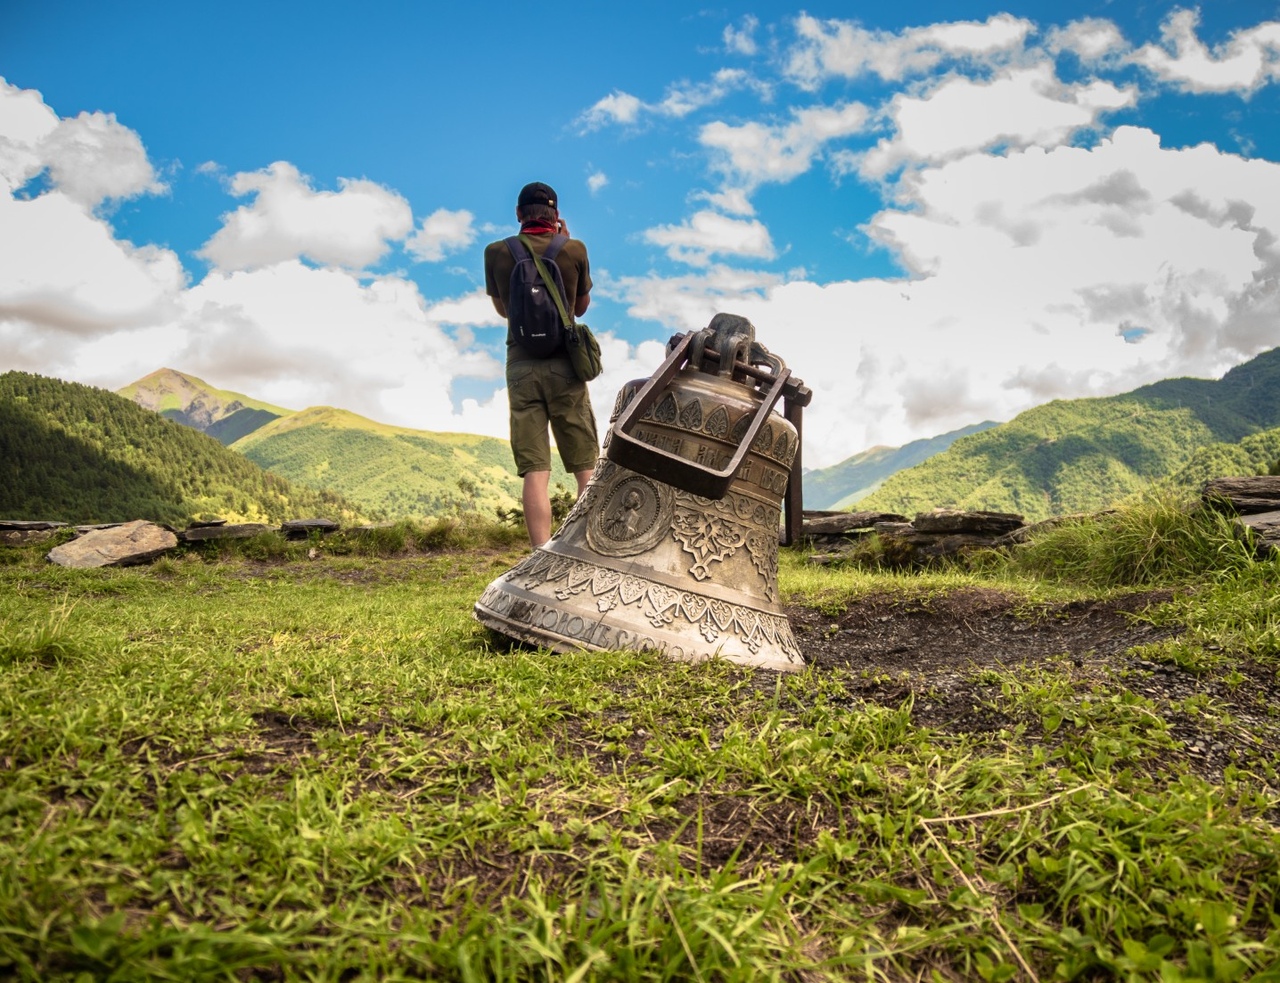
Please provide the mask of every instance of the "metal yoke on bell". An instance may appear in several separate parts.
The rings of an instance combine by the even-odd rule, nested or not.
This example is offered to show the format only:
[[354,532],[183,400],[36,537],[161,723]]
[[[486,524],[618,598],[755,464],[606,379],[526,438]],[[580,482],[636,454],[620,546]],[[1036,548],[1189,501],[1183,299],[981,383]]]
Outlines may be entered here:
[[778,597],[777,572],[781,507],[799,445],[798,429],[772,409],[784,394],[804,406],[810,394],[779,359],[754,340],[754,328],[745,318],[719,313],[708,328],[671,339],[667,359],[651,379],[628,382],[618,394],[601,456],[583,493],[552,539],[489,585],[475,606],[476,619],[502,635],[555,650],[655,650],[672,659],[693,660],[720,657],[739,664],[797,671],[805,665]]

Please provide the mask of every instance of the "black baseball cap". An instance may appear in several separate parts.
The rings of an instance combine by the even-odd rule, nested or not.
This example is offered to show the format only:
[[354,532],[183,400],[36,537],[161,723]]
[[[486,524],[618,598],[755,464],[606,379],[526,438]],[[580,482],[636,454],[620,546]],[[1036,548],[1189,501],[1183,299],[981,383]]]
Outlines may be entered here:
[[524,186],[519,193],[517,205],[521,206],[533,204],[544,204],[553,207],[557,207],[557,196],[554,190],[547,184],[540,182],[534,182]]

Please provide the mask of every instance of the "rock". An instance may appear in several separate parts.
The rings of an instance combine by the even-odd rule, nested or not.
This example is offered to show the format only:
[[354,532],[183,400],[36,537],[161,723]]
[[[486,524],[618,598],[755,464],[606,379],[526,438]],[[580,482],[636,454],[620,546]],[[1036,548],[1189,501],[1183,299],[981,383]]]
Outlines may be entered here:
[[194,520],[190,521],[187,528],[199,528],[224,526],[228,523],[226,519],[219,518],[210,520]]
[[62,566],[79,569],[109,566],[124,566],[148,562],[177,546],[177,538],[173,532],[160,525],[142,520],[92,530],[67,543],[52,549],[48,555],[49,561]]
[[1024,517],[1018,514],[983,511],[940,510],[918,514],[912,524],[915,532],[952,534],[959,533],[981,535],[1004,535],[1024,525]]
[[906,522],[906,517],[892,513],[862,511],[864,512],[833,512],[819,513],[805,512],[802,530],[802,537],[837,536],[851,531],[872,529],[877,522]]
[[901,521],[882,521],[876,522],[873,526],[873,531],[882,536],[903,536],[911,534],[914,530],[911,522]]
[[1280,510],[1280,476],[1244,476],[1217,478],[1207,483],[1202,494],[1203,501],[1219,509],[1226,505],[1239,514],[1246,515]]
[[66,522],[31,520],[0,520],[0,545],[15,545],[42,541],[52,537],[58,530],[66,527]]
[[319,531],[322,535],[337,531],[340,527],[339,523],[325,518],[310,518],[285,521],[282,525],[281,530],[288,539],[306,539],[312,530]]
[[1258,513],[1243,516],[1239,520],[1241,524],[1251,529],[1260,542],[1260,552],[1265,553],[1280,551],[1280,510]]
[[244,524],[228,524],[213,526],[190,526],[179,534],[178,538],[185,542],[190,542],[220,539],[249,538],[273,531],[272,527],[259,523],[246,523]]
[[[118,528],[125,524],[121,522],[76,525],[74,529],[78,535],[83,535],[91,532],[110,529]],[[134,520],[138,522],[143,520]]]

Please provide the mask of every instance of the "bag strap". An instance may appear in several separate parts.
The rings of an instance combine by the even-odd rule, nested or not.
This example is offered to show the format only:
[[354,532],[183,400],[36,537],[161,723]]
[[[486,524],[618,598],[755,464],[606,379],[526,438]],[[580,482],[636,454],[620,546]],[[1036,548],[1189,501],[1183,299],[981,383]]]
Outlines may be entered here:
[[[552,295],[562,320],[563,326],[567,329],[573,326],[573,320],[567,312],[565,300],[561,295],[561,291],[555,288],[555,282],[549,275],[543,261],[533,249],[532,243],[522,234],[516,237],[527,250],[535,265],[541,278]],[[558,236],[553,238],[547,249],[552,259],[567,239],[563,236]]]

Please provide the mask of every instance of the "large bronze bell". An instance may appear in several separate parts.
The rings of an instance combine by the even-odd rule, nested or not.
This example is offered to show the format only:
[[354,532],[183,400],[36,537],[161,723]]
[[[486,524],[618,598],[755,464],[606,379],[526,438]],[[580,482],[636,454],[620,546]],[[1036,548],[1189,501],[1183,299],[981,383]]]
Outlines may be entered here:
[[708,328],[671,339],[667,359],[651,379],[628,382],[619,392],[601,456],[582,495],[552,539],[489,585],[475,606],[476,619],[503,636],[555,650],[656,650],[671,658],[691,660],[719,657],[741,664],[786,671],[805,665],[779,600],[777,580],[779,531],[784,496],[792,489],[788,507],[799,502],[791,470],[799,449],[798,428],[773,409],[783,397],[794,419],[811,395],[778,358],[757,343],[749,320],[719,313]]

